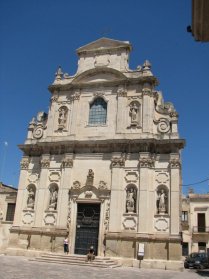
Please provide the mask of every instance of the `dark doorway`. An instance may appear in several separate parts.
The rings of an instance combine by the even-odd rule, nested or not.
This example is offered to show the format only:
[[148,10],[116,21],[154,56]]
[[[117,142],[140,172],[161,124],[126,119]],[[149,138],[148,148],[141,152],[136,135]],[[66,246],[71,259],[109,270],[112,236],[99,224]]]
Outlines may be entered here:
[[77,212],[76,236],[75,245],[75,254],[80,254],[85,255],[87,254],[90,247],[92,244],[94,247],[95,253],[97,256],[98,242],[99,229],[100,211],[100,204],[90,204],[78,203]]
[[198,232],[205,232],[205,213],[198,213]]

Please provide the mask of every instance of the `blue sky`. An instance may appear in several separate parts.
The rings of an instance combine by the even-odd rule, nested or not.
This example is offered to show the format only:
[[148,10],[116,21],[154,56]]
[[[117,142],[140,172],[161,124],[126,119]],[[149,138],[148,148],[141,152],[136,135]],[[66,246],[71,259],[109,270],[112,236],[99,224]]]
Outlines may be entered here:
[[[107,37],[118,40],[130,41],[134,47],[130,57],[130,68],[134,69],[148,59],[152,64],[152,71],[161,83],[157,88],[163,92],[164,100],[173,102],[179,114],[179,129],[181,137],[186,139],[186,147],[182,153],[183,167],[183,184],[188,184],[204,180],[209,177],[209,127],[208,123],[209,113],[209,43],[195,42],[191,34],[186,32],[186,27],[191,24],[191,1],[143,0],[108,0],[104,1],[94,0],[61,1],[49,0],[23,0],[17,1],[16,0],[0,1],[0,34],[1,38],[0,51],[0,101],[1,105],[0,116],[1,121],[0,136],[0,181],[6,184],[18,185],[19,169],[19,163],[22,154],[16,145],[23,143],[26,137],[28,122],[40,111],[48,111],[50,94],[47,88],[54,80],[54,73],[60,64],[64,72],[75,74],[77,67],[77,58],[75,50],[84,45],[101,37]],[[208,181],[194,186],[195,192],[204,193],[209,191]],[[186,193],[187,187],[183,187]]]

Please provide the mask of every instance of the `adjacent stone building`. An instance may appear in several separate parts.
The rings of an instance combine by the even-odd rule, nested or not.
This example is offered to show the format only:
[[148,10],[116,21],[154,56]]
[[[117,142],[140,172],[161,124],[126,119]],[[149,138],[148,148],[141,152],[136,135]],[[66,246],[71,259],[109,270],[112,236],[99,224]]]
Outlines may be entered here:
[[187,197],[182,197],[182,256],[186,256],[191,253],[196,252],[205,252],[209,253],[209,194],[199,194],[191,192]]
[[1,182],[0,183],[0,253],[1,253],[5,252],[8,245],[9,237],[9,231],[12,225],[14,217],[16,201],[17,193],[17,189],[11,186],[6,185]]
[[94,245],[97,255],[103,256],[120,257],[125,264],[132,265],[142,256],[144,266],[157,266],[157,260],[169,269],[169,261],[178,261],[181,257],[180,218],[181,178],[181,164],[180,151],[184,146],[184,140],[179,138],[178,129],[178,114],[172,104],[163,102],[162,93],[155,88],[158,84],[157,78],[152,74],[150,62],[146,60],[143,65],[134,70],[129,69],[129,54],[132,48],[129,42],[102,38],[78,49],[78,69],[74,76],[63,73],[61,67],[57,70],[54,82],[48,87],[51,94],[49,113],[41,112],[29,123],[27,139],[24,144],[19,146],[23,153],[19,183],[17,203],[14,224],[11,231],[10,247],[23,252],[27,250],[39,251],[44,250],[59,252],[63,250],[63,237],[69,234],[70,254],[86,254],[90,245]]

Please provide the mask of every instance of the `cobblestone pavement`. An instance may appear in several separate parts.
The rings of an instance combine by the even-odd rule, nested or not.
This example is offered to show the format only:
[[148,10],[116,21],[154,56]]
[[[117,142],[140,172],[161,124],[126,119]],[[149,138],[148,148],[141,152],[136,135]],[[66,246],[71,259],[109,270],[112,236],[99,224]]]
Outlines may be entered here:
[[206,270],[198,272],[195,270],[185,270],[184,272],[180,272],[161,270],[130,268],[121,267],[114,269],[107,268],[107,269],[96,268],[84,266],[73,266],[61,264],[54,264],[42,263],[30,261],[24,257],[8,256],[0,255],[0,279],[57,279],[85,279],[89,278],[94,279],[108,279],[112,278],[117,279],[180,279],[209,279],[209,271]]

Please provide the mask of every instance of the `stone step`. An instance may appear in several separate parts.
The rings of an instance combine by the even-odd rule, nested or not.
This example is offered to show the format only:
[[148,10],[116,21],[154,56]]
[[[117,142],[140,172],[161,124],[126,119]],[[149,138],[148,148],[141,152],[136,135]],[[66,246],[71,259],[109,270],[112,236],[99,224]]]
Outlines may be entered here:
[[52,263],[62,264],[75,265],[80,265],[84,266],[85,265],[93,267],[106,268],[114,268],[122,266],[116,261],[108,257],[97,257],[91,262],[86,262],[86,256],[82,255],[67,255],[52,253],[44,253],[40,256],[32,259],[28,259],[31,261],[34,261]]

